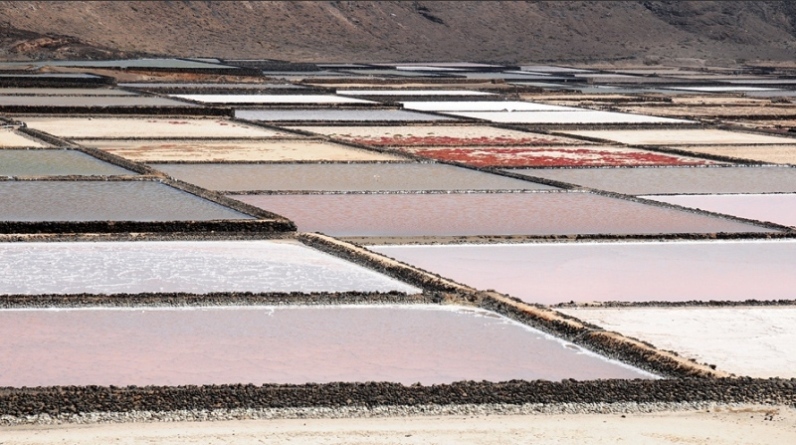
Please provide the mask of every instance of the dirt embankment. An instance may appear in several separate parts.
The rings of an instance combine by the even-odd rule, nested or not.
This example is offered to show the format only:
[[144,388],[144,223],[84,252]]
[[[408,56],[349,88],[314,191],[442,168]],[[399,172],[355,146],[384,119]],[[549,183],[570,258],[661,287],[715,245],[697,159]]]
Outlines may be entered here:
[[673,59],[697,67],[707,59],[735,62],[739,59],[792,60],[795,8],[790,1],[740,2],[696,1],[447,2],[414,1],[222,2],[162,1],[96,2],[27,1],[23,2],[1,2],[0,23],[6,23],[6,29],[33,35],[3,41],[4,57],[27,58],[96,58],[138,53],[231,58],[264,58],[309,61],[385,61],[438,60],[531,61],[645,60],[651,63]]

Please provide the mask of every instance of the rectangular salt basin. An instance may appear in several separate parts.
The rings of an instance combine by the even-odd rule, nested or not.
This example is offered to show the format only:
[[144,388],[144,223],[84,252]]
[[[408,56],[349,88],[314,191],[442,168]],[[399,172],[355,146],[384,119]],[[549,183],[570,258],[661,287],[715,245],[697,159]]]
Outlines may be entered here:
[[400,110],[336,110],[328,109],[284,110],[238,110],[234,111],[236,118],[255,121],[439,121],[454,120],[453,118],[420,113]]
[[143,137],[154,138],[200,138],[204,137],[223,138],[246,138],[283,137],[287,134],[221,118],[143,117],[138,118],[132,117],[121,118],[105,117],[27,117],[20,117],[29,127],[61,137],[70,138],[139,138]]
[[43,147],[46,145],[41,142],[35,140],[31,137],[8,129],[0,129],[0,147],[16,148],[25,147]]
[[306,87],[284,83],[181,83],[159,82],[133,82],[131,83],[120,83],[117,85],[121,87],[138,88],[165,88],[170,89],[175,88],[198,89],[289,89],[303,89]]
[[7,221],[182,221],[236,219],[251,219],[252,217],[199,197],[155,181],[0,181],[0,220]]
[[10,88],[0,88],[0,95],[24,95],[47,96],[134,96],[137,94],[132,92],[118,89],[104,88],[24,88],[12,87]]
[[778,91],[776,88],[756,87],[742,86],[683,86],[681,87],[668,87],[668,89],[677,90],[715,93],[732,92],[755,92]]
[[444,161],[452,161],[476,167],[536,167],[639,166],[662,165],[702,165],[717,164],[717,162],[692,157],[654,152],[634,148],[595,146],[525,147],[458,147],[454,148],[442,147],[404,147],[399,150],[419,156]]
[[46,176],[69,175],[132,175],[136,173],[121,167],[105,162],[81,152],[73,150],[47,149],[22,150],[18,149],[5,149],[0,151],[0,176]]
[[700,241],[640,242],[576,242],[552,243],[412,246],[373,246],[369,249],[479,289],[494,289],[531,303],[552,304],[574,302],[729,301],[796,299],[796,240],[777,240],[773,241]]
[[432,101],[425,102],[409,101],[402,102],[404,108],[417,111],[433,111],[438,112],[459,111],[497,111],[501,112],[526,111],[572,111],[579,110],[576,108],[517,101],[446,101],[442,102]]
[[484,96],[495,95],[494,93],[471,90],[438,90],[426,89],[422,90],[418,89],[397,89],[338,89],[335,94],[353,96]]
[[286,129],[310,132],[329,136],[333,138],[364,145],[379,146],[466,146],[489,145],[521,145],[588,144],[587,142],[565,137],[523,131],[503,129],[484,125],[451,126],[433,125],[414,125],[412,126],[285,126]]
[[695,193],[749,193],[796,192],[796,169],[787,167],[725,167],[705,168],[683,167],[664,167],[660,168],[599,168],[577,169],[573,168],[555,169],[516,169],[506,170],[515,173],[555,180],[592,188],[633,195],[650,194]]
[[557,381],[567,378],[582,380],[618,378],[656,378],[650,374],[581,349],[577,346],[508,319],[480,309],[421,305],[411,306],[243,307],[32,310],[0,310],[0,354],[4,372],[0,373],[0,386],[126,385],[251,384],[277,383],[288,384],[381,381],[404,383],[441,384],[467,380],[507,381],[512,379]]
[[184,292],[202,294],[218,292],[345,292],[349,291],[378,292],[398,291],[413,294],[421,290],[371,270],[316,250],[294,241],[255,240],[251,241],[147,241],[121,242],[44,242],[0,243],[0,294],[103,294],[169,292]]
[[793,143],[794,139],[790,138],[712,129],[673,129],[671,130],[593,130],[565,131],[566,134],[606,140],[632,145],[676,145],[729,144],[786,144]]
[[687,195],[643,196],[645,198],[678,205],[760,221],[766,221],[788,226],[796,226],[796,194],[786,194],[735,194],[713,195]]
[[796,323],[796,307],[783,307],[659,308],[563,309],[563,312],[608,329],[646,341],[662,349],[677,351],[680,355],[701,363],[715,364],[718,369],[738,375],[759,378],[779,377],[786,378],[796,378],[796,332],[793,328]]
[[0,96],[0,107],[7,106],[27,106],[66,107],[196,107],[195,104],[160,97],[140,96],[133,95],[131,96]]
[[667,124],[691,123],[691,121],[684,120],[613,112],[584,110],[585,111],[562,111],[548,112],[522,111],[502,112],[449,112],[454,116],[485,120],[498,123],[558,124],[619,124],[642,123]]
[[555,187],[443,164],[385,163],[370,163],[366,164],[253,164],[246,165],[216,164],[152,164],[153,167],[175,178],[207,189],[225,191],[280,190],[301,191],[389,191],[412,190],[459,190],[554,189]]
[[717,155],[763,162],[786,164],[796,164],[796,145],[776,145],[756,146],[740,145],[736,146],[723,145],[719,146],[690,146],[678,147],[680,149],[699,154]]
[[321,232],[334,236],[455,236],[480,235],[618,234],[701,233],[726,232],[768,232],[773,231],[756,226],[698,214],[584,193],[531,192],[527,193],[398,194],[288,195],[232,195],[236,199],[284,216],[294,221],[302,232]]
[[302,94],[297,95],[275,94],[253,94],[249,95],[237,94],[172,94],[171,97],[190,100],[205,103],[248,104],[317,104],[345,103],[373,104],[377,102],[367,100],[357,99],[331,95],[324,95]]
[[398,161],[406,159],[399,156],[350,147],[325,141],[294,139],[296,140],[231,140],[223,141],[201,140],[78,140],[81,144],[98,148],[134,161],[157,162],[181,161],[192,162],[261,161],[278,162],[303,161]]

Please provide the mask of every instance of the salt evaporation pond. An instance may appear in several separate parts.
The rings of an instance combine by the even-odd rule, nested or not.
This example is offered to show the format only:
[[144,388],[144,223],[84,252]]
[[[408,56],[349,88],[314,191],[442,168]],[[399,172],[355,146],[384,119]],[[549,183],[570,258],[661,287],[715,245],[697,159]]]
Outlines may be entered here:
[[370,246],[371,250],[480,289],[495,289],[532,303],[553,304],[573,301],[578,302],[614,301],[631,302],[665,301],[672,302],[694,301],[794,300],[796,296],[796,241],[790,240],[767,241],[583,242],[552,243],[412,246]]
[[70,138],[198,138],[206,137],[223,138],[245,138],[284,137],[289,135],[284,133],[221,118],[145,117],[39,117],[20,117],[29,127],[61,137]]
[[0,151],[0,176],[43,176],[66,175],[132,175],[136,173],[123,168],[100,160],[81,152],[73,150],[52,150],[44,149],[28,150],[9,149]]
[[285,94],[176,94],[172,94],[171,97],[190,100],[205,103],[238,104],[334,104],[344,103],[365,104],[375,104],[373,101],[330,95],[304,94],[289,95]]
[[125,90],[106,88],[19,88],[13,87],[11,88],[0,88],[0,95],[20,95],[43,96],[134,96],[138,94]]
[[10,130],[4,129],[0,129],[0,147],[18,148],[21,147],[43,147],[44,144],[33,139],[32,138]]
[[236,219],[251,219],[252,217],[210,201],[155,181],[0,181],[0,220],[7,221],[180,221]]
[[270,190],[333,191],[389,191],[412,190],[461,190],[552,189],[556,187],[443,164],[389,163],[369,163],[365,164],[164,164],[152,164],[153,167],[175,178],[207,189],[225,191]]
[[770,163],[796,164],[796,145],[740,145],[736,146],[726,145],[718,146],[690,146],[678,147],[680,149],[699,154],[717,155]]
[[330,142],[306,139],[280,140],[122,140],[103,139],[105,140],[77,140],[83,145],[95,147],[134,161],[157,162],[183,161],[188,162],[267,161],[279,162],[302,161],[398,161],[406,159],[400,156],[346,146]]
[[456,111],[507,111],[511,112],[516,111],[570,111],[579,110],[576,108],[527,102],[515,101],[450,101],[438,102],[434,101],[422,102],[414,102],[407,101],[402,103],[405,109],[420,111],[433,111],[437,112]]
[[521,193],[367,194],[316,195],[234,195],[233,198],[284,216],[294,221],[300,231],[324,233],[335,236],[418,236],[608,234],[710,233],[721,232],[769,232],[773,230],[729,220],[586,193],[529,192]]
[[513,321],[480,309],[425,306],[238,307],[131,309],[12,310],[0,311],[0,354],[5,357],[0,386],[131,385],[186,385],[252,383],[302,384],[307,383],[385,381],[404,383],[441,384],[467,380],[505,381],[514,379],[558,381],[569,378],[579,380],[622,378],[655,378],[650,374],[600,356]]
[[788,226],[796,226],[796,194],[786,194],[735,194],[713,195],[686,195],[644,196],[644,198],[719,213],[755,220],[772,222]]
[[547,169],[512,169],[508,171],[525,175],[555,180],[592,188],[633,195],[646,194],[694,193],[755,193],[778,192],[796,192],[796,169],[785,167],[726,167],[704,168],[682,167],[665,167],[663,168],[627,168]]
[[677,351],[682,356],[703,363],[715,364],[720,370],[743,376],[759,378],[779,377],[784,378],[796,378],[796,332],[793,328],[796,323],[796,307],[779,307],[640,308],[562,309],[563,312],[608,329],[649,342],[662,349]]
[[0,294],[104,294],[166,292],[184,292],[202,294],[217,292],[384,292],[395,291],[413,294],[421,290],[384,275],[292,241],[255,240],[251,241],[177,241],[14,243],[0,243]]
[[793,143],[795,139],[789,138],[749,133],[710,129],[671,129],[669,130],[588,130],[568,131],[564,132],[571,135],[607,140],[632,145],[696,145],[743,144],[786,144]]
[[454,120],[454,118],[401,110],[384,110],[380,109],[368,110],[309,109],[261,110],[235,109],[235,117],[243,120],[260,121],[377,121],[441,121]]
[[622,124],[643,123],[666,124],[691,123],[691,121],[667,118],[602,111],[582,110],[584,111],[559,111],[551,112],[529,111],[514,111],[510,112],[498,111],[468,112],[449,112],[453,116],[485,120],[497,123],[557,124]]
[[56,108],[61,107],[196,107],[197,105],[181,101],[158,97],[130,95],[131,96],[116,95],[114,96],[0,96],[0,107],[5,106],[35,106],[39,107],[43,106]]
[[646,150],[622,147],[588,145],[586,146],[542,146],[506,147],[496,146],[418,147],[414,146],[400,147],[401,151],[427,158],[445,161],[453,161],[476,167],[581,167],[604,166],[640,166],[663,165],[704,165],[715,164],[719,162],[679,155],[653,152]]
[[461,90],[445,90],[423,89],[410,89],[397,88],[393,89],[338,89],[335,94],[354,96],[491,96],[496,94],[494,93],[465,89]]
[[433,125],[414,125],[412,126],[290,126],[284,128],[321,134],[335,138],[364,145],[381,146],[450,146],[507,145],[540,145],[563,144],[589,144],[587,142],[569,138],[538,133],[504,129],[482,125],[451,126]]

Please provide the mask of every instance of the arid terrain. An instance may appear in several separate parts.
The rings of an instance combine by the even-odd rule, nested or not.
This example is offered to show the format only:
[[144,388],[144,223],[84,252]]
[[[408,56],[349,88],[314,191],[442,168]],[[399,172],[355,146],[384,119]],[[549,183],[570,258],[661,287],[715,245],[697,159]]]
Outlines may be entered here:
[[796,27],[796,5],[787,1],[605,1],[461,2],[401,1],[235,2],[147,1],[114,2],[0,1],[0,58],[21,59],[109,58],[140,55],[273,59],[309,62],[356,61],[481,61],[504,62],[548,61],[566,62],[637,60],[652,64],[680,59],[679,63],[699,65],[703,60],[736,64],[739,60],[788,60],[792,57]]

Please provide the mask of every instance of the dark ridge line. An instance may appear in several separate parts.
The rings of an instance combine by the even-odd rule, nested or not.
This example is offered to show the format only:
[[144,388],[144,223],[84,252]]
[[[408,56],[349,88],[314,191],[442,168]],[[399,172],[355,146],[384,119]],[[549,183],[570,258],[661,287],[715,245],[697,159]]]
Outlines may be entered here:
[[233,108],[211,107],[195,107],[187,106],[183,107],[171,106],[110,106],[106,107],[98,106],[66,106],[62,107],[46,106],[6,105],[0,105],[0,112],[15,114],[45,114],[49,116],[62,114],[81,115],[136,115],[144,113],[149,116],[178,115],[197,116],[231,116],[234,112]]
[[147,411],[161,412],[187,410],[250,409],[316,407],[340,408],[351,407],[489,404],[569,403],[573,404],[710,402],[795,406],[796,402],[796,379],[781,379],[724,378],[720,379],[630,380],[608,380],[576,381],[568,378],[558,382],[540,380],[530,381],[514,380],[502,382],[486,382],[464,381],[447,384],[406,386],[398,383],[376,382],[340,382],[302,385],[268,384],[258,386],[254,384],[186,386],[59,386],[28,388],[0,388],[0,414],[17,418],[40,414],[53,416],[100,412],[118,412]]
[[262,219],[224,220],[190,221],[41,221],[37,222],[15,221],[0,221],[0,235],[51,234],[109,234],[151,232],[169,233],[173,232],[188,233],[221,232],[255,233],[266,232],[293,232],[297,229],[291,221],[279,218],[270,220]]
[[450,195],[483,194],[532,194],[543,193],[547,194],[552,193],[581,193],[577,190],[519,189],[466,189],[444,190],[434,190],[425,189],[421,190],[346,190],[342,191],[336,190],[251,190],[229,191],[217,191],[224,195],[236,196],[247,195],[439,195],[443,194]]
[[432,297],[424,294],[408,294],[396,291],[382,292],[297,292],[217,292],[202,294],[179,292],[128,293],[110,294],[93,294],[89,293],[71,294],[0,294],[0,309],[93,308],[97,307],[110,308],[155,308],[257,306],[315,306],[381,304],[386,305],[431,304],[436,303]]
[[232,232],[217,231],[209,232],[198,231],[194,232],[176,232],[137,232],[133,233],[127,232],[101,233],[43,233],[21,234],[0,234],[0,243],[9,242],[82,242],[105,241],[124,241],[128,242],[145,241],[238,241],[284,239],[289,240],[295,237],[294,231]]
[[[365,245],[446,245],[469,244],[479,245],[502,244],[545,243],[632,242],[651,242],[706,241],[760,240],[796,239],[796,232],[744,232],[732,233],[720,232],[718,233],[678,233],[656,234],[593,234],[549,235],[489,235],[433,236],[343,236],[335,238],[346,242]],[[379,239],[393,240],[375,242]]]
[[591,303],[581,303],[571,302],[552,305],[550,307],[558,309],[581,309],[585,310],[594,309],[627,308],[710,308],[733,307],[796,307],[796,300],[768,300],[749,299],[741,301],[721,300],[701,300],[679,301],[675,302],[671,301],[650,301],[646,302],[642,301],[636,302],[610,301]]

